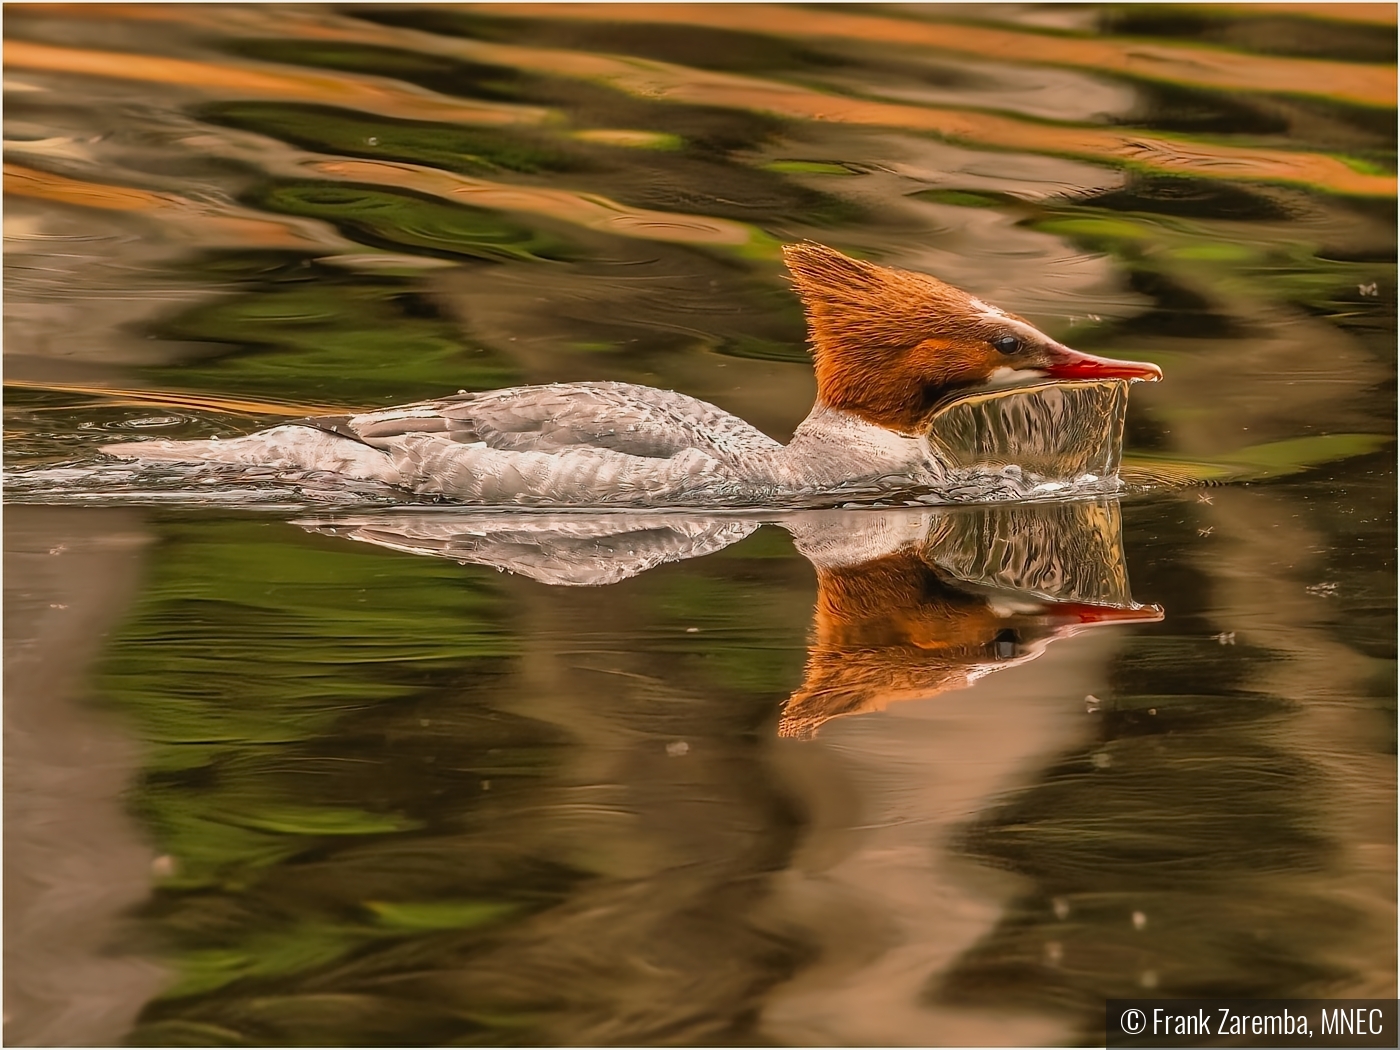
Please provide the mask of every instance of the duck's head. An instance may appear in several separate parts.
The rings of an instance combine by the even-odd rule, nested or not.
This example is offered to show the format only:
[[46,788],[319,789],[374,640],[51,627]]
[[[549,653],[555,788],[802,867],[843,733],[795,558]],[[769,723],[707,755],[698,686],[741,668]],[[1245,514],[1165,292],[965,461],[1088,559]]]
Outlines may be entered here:
[[820,401],[890,429],[912,433],[920,430],[943,397],[960,389],[1044,379],[1108,379],[1156,381],[1162,371],[1154,364],[1096,357],[1069,349],[1025,321],[933,277],[856,260],[820,244],[807,242],[784,247],[784,257],[806,310]]

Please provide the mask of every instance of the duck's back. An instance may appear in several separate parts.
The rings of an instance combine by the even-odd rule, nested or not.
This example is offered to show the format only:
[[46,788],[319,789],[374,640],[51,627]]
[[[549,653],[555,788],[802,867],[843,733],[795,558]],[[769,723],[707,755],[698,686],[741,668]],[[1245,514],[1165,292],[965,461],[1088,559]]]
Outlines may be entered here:
[[666,459],[692,448],[726,463],[738,464],[753,453],[774,451],[780,444],[743,420],[699,399],[667,390],[613,381],[517,387],[455,396],[354,415],[309,417],[295,423],[336,433],[385,450],[408,437],[422,435],[467,445],[481,444],[499,451],[556,453],[585,447],[653,459]]
[[308,417],[240,438],[222,441],[159,441],[106,446],[103,451],[120,457],[181,462],[210,462],[288,470],[322,471],[394,485],[417,493],[483,503],[596,504],[702,503],[714,498],[743,499],[753,490],[752,462],[783,447],[744,421],[705,402],[678,393],[630,384],[602,382],[521,387],[455,396],[359,414]]

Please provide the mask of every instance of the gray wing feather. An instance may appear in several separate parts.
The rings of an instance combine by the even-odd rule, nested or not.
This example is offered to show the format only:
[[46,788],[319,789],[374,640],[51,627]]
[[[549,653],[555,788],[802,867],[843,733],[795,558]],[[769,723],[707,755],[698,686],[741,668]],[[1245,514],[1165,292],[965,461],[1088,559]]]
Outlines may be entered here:
[[641,505],[682,500],[700,505],[720,498],[728,501],[752,495],[754,487],[735,480],[717,459],[692,447],[665,459],[639,456],[596,447],[581,447],[552,452],[500,450],[481,443],[466,445],[431,434],[413,434],[398,439],[386,449],[405,486],[423,494],[439,494],[466,501],[493,504]]
[[365,443],[381,448],[416,434],[430,434],[463,444],[483,443],[487,448],[513,452],[554,452],[592,447],[645,458],[667,459],[687,449],[697,449],[725,463],[734,463],[755,452],[776,450],[781,445],[743,420],[708,403],[683,394],[630,384],[602,382],[519,387],[480,393],[471,393],[335,420]]
[[488,504],[621,504],[737,502],[763,495],[766,486],[752,482],[756,467],[782,446],[747,423],[702,401],[671,392],[619,383],[580,383],[515,388],[446,398],[360,414],[308,417],[229,441],[153,442],[107,446],[109,454],[141,458],[224,462],[284,469],[323,470],[395,484],[414,492]]

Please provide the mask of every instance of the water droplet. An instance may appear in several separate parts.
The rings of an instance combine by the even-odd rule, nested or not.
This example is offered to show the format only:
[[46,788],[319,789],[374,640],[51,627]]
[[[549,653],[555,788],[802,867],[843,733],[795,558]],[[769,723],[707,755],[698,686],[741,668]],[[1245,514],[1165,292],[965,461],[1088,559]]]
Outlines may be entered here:
[[1147,916],[1141,910],[1132,912],[1132,924],[1136,930],[1143,930],[1147,924]]
[[689,744],[684,741],[674,741],[666,744],[666,752],[669,757],[680,757],[685,755],[689,752],[690,748]]

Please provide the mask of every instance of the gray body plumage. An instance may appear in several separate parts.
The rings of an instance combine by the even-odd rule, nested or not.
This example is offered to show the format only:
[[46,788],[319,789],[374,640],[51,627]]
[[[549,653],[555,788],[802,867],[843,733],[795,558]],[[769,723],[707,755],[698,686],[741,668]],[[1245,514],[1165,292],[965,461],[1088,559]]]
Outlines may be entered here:
[[117,457],[170,462],[210,462],[289,471],[317,471],[392,485],[414,493],[488,505],[587,506],[609,505],[662,506],[746,505],[769,499],[838,493],[851,487],[935,485],[944,474],[926,439],[901,435],[818,403],[786,447],[737,417],[703,401],[670,391],[612,382],[518,387],[456,396],[355,415],[311,417],[231,440],[155,441],[105,446],[104,451]]

